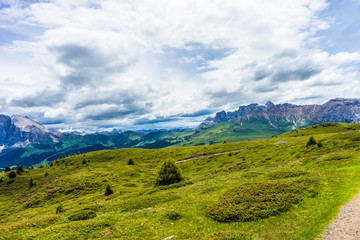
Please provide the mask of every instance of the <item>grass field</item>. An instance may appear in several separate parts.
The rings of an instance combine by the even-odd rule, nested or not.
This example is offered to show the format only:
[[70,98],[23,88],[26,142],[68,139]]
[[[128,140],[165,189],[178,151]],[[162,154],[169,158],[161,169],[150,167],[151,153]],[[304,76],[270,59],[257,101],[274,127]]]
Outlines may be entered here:
[[[31,170],[27,170],[12,180],[7,177],[8,173],[0,172],[0,239],[163,239],[169,237],[176,239],[314,239],[320,237],[326,227],[335,217],[341,206],[357,194],[360,184],[360,124],[338,124],[323,124],[278,135],[270,139],[210,145],[147,150],[143,149],[122,149],[101,151],[76,155],[58,160],[49,165]],[[177,160],[185,181],[167,186],[153,187],[161,163],[168,159]],[[305,147],[311,135],[320,144]],[[108,196],[104,194],[107,185],[110,185],[114,193]],[[30,177],[37,185],[29,187]],[[131,157],[136,165],[127,165]]]

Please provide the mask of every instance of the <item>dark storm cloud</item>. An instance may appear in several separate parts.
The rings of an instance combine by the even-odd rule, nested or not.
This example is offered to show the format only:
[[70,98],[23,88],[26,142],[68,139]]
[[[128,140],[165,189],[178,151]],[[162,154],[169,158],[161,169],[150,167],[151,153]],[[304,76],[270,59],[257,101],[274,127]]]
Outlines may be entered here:
[[46,90],[41,91],[43,92],[36,93],[33,95],[18,99],[15,99],[10,102],[10,105],[20,107],[26,108],[35,107],[49,106],[53,106],[62,102],[65,101],[66,95],[66,93],[62,92],[57,92]]
[[135,125],[139,125],[154,124],[158,123],[171,122],[179,120],[177,118],[169,117],[171,118],[158,117],[160,118],[152,119],[144,118],[140,119],[135,122]]
[[206,91],[205,93],[211,100],[211,102],[210,107],[213,108],[221,107],[226,104],[233,103],[242,102],[240,101],[246,100],[246,97],[244,93],[239,89],[238,90],[234,89],[234,91],[229,91],[225,89],[221,89],[217,91]]
[[305,59],[304,56],[300,56],[298,52],[294,50],[287,50],[275,55],[264,64],[254,66],[254,81],[260,81],[267,78],[274,82],[302,81],[303,81],[308,79],[320,73],[323,70],[310,59]]
[[198,111],[191,113],[178,115],[181,117],[190,118],[194,117],[198,117],[212,114],[213,112],[214,114],[214,111],[208,110],[202,110]]
[[107,77],[113,73],[118,72],[122,72],[133,62],[116,62],[114,56],[101,52],[96,48],[73,44],[68,44],[54,47],[47,48],[50,52],[55,54],[57,63],[67,67],[70,73],[64,76],[58,76],[61,81],[62,87],[65,89],[84,86],[96,86],[107,81]]
[[[76,110],[82,109],[90,106],[106,104],[122,105],[126,108],[131,108],[136,107],[136,103],[145,100],[143,95],[138,94],[130,91],[123,91],[119,92],[102,92],[100,93],[96,96],[91,96],[93,97],[79,102],[74,108]],[[146,104],[147,107],[150,104]]]
[[138,116],[136,115],[141,115],[147,113],[146,109],[133,105],[132,109],[130,107],[126,109],[119,109],[119,107],[112,107],[105,110],[100,110],[94,113],[86,113],[84,119],[88,119],[97,121],[102,120],[120,119],[127,118],[131,115]]
[[301,81],[306,80],[316,75],[322,71],[320,69],[316,69],[315,67],[310,65],[304,64],[305,65],[295,66],[295,69],[289,69],[285,68],[283,69],[279,69],[272,74],[271,78],[273,82],[282,82],[293,81],[293,80],[297,81]]

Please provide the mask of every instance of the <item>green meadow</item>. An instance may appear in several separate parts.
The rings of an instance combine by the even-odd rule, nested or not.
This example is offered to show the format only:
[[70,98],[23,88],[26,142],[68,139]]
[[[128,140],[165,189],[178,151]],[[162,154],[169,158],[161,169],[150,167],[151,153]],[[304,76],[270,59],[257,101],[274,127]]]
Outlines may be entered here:
[[[12,179],[8,178],[9,172],[0,172],[0,239],[188,239],[318,239],[343,205],[358,193],[360,184],[360,124],[326,123],[277,135],[265,140],[234,142],[229,139],[224,143],[183,147],[172,147],[160,149],[127,149],[107,150],[74,155],[54,161],[49,165],[33,169],[27,169]],[[178,183],[162,186],[153,186],[162,163],[169,159],[175,161],[181,170],[184,180]],[[316,144],[306,146],[311,136],[315,138]],[[107,186],[111,186],[112,194],[105,194]],[[128,164],[131,158],[134,165]]]

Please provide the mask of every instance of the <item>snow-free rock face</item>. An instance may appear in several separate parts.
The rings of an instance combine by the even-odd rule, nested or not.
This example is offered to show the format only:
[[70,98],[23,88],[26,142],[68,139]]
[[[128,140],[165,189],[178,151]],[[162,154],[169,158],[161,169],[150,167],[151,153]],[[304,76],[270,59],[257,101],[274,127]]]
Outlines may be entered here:
[[347,123],[360,122],[360,99],[356,99],[336,98],[329,101],[322,105],[295,105],[287,103],[276,105],[269,101],[265,105],[265,106],[257,104],[252,104],[245,106],[240,106],[238,110],[231,112],[222,111],[217,113],[214,118],[208,117],[197,129],[210,125],[228,121],[235,119],[239,119],[241,122],[251,118],[259,118],[266,119],[270,125],[276,127],[276,123],[281,122],[288,122],[293,124],[294,128],[306,124],[316,124],[328,122],[340,122]]
[[4,148],[19,146],[25,145],[29,143],[37,143],[45,141],[57,141],[61,135],[60,133],[50,131],[43,126],[27,117],[22,116],[18,115],[14,115],[11,117],[4,115],[0,115],[0,146]]

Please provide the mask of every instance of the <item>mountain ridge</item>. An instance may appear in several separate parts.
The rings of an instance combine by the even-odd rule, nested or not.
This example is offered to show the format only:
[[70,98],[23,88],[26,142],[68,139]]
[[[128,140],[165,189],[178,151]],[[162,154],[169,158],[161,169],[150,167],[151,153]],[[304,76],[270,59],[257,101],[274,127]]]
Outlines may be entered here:
[[265,105],[261,105],[254,103],[244,106],[240,106],[237,110],[228,112],[222,111],[215,114],[215,117],[209,117],[202,122],[196,129],[198,130],[210,125],[217,124],[237,119],[241,122],[249,120],[249,118],[261,116],[268,120],[270,125],[276,127],[276,123],[280,121],[288,122],[292,122],[295,129],[299,125],[318,124],[328,122],[338,122],[349,123],[360,122],[360,99],[352,98],[335,98],[321,105],[311,104],[313,105],[298,105],[287,103],[276,105],[269,100]]
[[51,131],[46,128],[39,123],[33,120],[26,116],[17,115],[13,115],[10,117],[6,115],[0,115],[0,145],[4,149],[12,147],[22,146],[31,143],[38,143],[46,141],[54,142],[58,141],[62,134],[56,131]]

